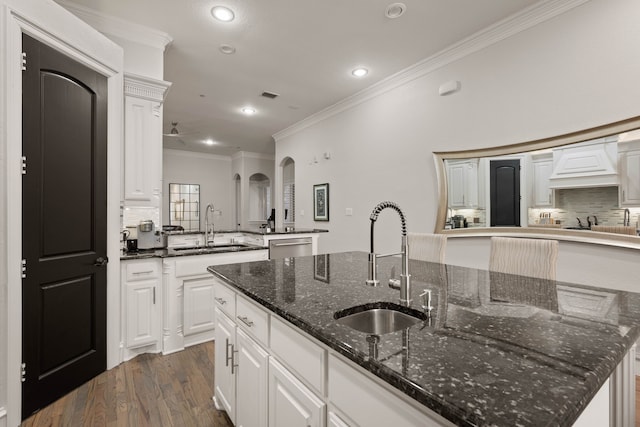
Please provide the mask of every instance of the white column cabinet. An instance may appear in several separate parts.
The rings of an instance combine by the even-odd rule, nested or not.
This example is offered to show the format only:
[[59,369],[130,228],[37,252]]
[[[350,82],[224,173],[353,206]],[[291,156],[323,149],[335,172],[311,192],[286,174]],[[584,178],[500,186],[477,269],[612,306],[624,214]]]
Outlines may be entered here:
[[125,118],[124,153],[124,197],[125,205],[161,208],[162,197],[162,104],[170,83],[136,75],[126,74],[124,80],[125,106],[124,110]]
[[269,362],[269,427],[289,426],[294,427],[320,427],[325,425],[325,403],[312,392],[290,372],[273,358]]
[[121,262],[121,275],[123,319],[121,333],[123,342],[121,360],[128,360],[139,354],[149,352],[159,352],[161,347],[161,329],[162,325],[161,306],[161,288],[160,259],[147,259],[145,260],[125,260]]
[[619,193],[619,203],[621,207],[636,207],[640,206],[640,139],[635,141],[623,142],[619,143],[618,148],[619,157],[618,162],[620,180]]
[[532,207],[553,207],[554,198],[553,190],[550,187],[550,183],[549,179],[553,171],[553,159],[550,152],[549,155],[542,157],[537,157],[532,160],[533,176]]

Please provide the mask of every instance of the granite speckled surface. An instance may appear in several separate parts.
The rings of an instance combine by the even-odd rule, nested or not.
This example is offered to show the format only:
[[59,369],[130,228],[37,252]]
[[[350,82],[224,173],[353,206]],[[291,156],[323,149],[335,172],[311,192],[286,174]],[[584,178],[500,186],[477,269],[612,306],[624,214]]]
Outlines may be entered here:
[[[258,235],[269,235],[292,234],[301,234],[324,233],[329,231],[325,229],[312,229],[304,228],[286,227],[288,228],[276,229],[267,232],[266,229],[244,230],[215,230],[215,234],[230,233],[244,233]],[[173,235],[185,235],[202,234],[205,232],[199,231],[168,231],[164,234]]]
[[[393,267],[400,272],[400,260],[396,258],[379,259],[379,279],[384,286],[372,287],[365,284],[368,254],[359,252],[342,253],[209,267],[209,271],[252,299],[457,425],[472,426],[568,426],[572,424],[640,335],[640,294],[624,292],[411,260],[413,309],[421,310],[419,294],[426,289],[431,289],[433,310],[430,318],[403,330],[374,337],[339,323],[333,318],[336,312],[368,303],[397,302],[400,292],[386,286]],[[583,295],[602,297],[600,310],[581,310],[571,302]]]
[[237,245],[226,245],[192,248],[175,248],[153,249],[146,249],[130,252],[124,252],[119,259],[123,260],[142,259],[153,258],[161,258],[185,256],[201,255],[221,253],[260,250],[267,250],[268,248],[263,246],[247,245]]

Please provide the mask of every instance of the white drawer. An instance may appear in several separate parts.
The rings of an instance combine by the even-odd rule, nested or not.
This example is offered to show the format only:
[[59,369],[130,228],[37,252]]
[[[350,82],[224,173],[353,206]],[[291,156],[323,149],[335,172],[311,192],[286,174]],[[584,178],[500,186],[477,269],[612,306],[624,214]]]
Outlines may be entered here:
[[320,395],[324,395],[325,387],[325,381],[326,351],[306,337],[287,325],[275,316],[272,316],[271,323],[270,348],[275,355],[290,368],[296,372],[297,376],[310,386]]
[[128,282],[151,279],[159,277],[159,262],[155,261],[128,261],[126,267],[126,281]]
[[268,327],[269,317],[268,313],[245,298],[238,295],[236,301],[236,324],[245,331],[257,340],[264,345],[268,345]]
[[218,282],[215,286],[215,295],[214,299],[217,306],[232,319],[235,319],[236,307],[235,301],[235,297],[236,293],[225,285]]

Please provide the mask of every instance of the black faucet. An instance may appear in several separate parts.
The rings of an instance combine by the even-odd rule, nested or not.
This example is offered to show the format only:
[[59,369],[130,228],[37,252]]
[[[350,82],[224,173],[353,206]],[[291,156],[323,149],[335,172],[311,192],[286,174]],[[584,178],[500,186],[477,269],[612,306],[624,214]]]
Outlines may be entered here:
[[584,227],[579,217],[577,217],[578,225],[580,229],[583,229]]

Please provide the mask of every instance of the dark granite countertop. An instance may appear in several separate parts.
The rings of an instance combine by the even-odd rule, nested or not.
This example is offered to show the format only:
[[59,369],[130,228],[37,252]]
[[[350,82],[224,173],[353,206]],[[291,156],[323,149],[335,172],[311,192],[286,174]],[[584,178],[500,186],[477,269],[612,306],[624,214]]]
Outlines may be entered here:
[[[411,260],[413,308],[420,309],[420,292],[431,289],[434,309],[430,318],[407,329],[375,337],[336,322],[333,313],[366,303],[398,301],[399,291],[386,286],[393,265],[398,275],[401,261],[397,258],[379,259],[379,276],[382,286],[372,287],[365,284],[368,254],[359,252],[343,253],[215,266],[208,269],[242,293],[457,425],[470,426],[569,426],[574,422],[640,335],[640,294],[612,290]],[[604,295],[610,306],[599,314],[594,311],[587,315],[571,308],[571,296],[582,293]]]
[[124,252],[119,259],[124,260],[154,258],[162,258],[199,255],[204,255],[220,253],[237,252],[259,250],[267,250],[268,248],[264,246],[233,244],[228,245],[221,245],[205,247],[174,248],[154,249],[147,249],[130,252]]
[[[215,230],[215,234],[230,233],[244,233],[258,235],[268,235],[291,234],[304,234],[325,233],[329,231],[325,229],[318,229],[300,228],[290,227],[292,228],[281,229],[277,229],[269,231],[265,229],[251,230]],[[168,231],[164,234],[171,235],[183,235],[204,234],[204,231]]]

